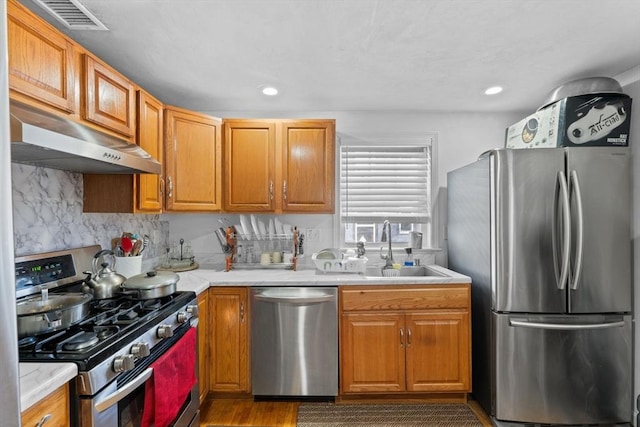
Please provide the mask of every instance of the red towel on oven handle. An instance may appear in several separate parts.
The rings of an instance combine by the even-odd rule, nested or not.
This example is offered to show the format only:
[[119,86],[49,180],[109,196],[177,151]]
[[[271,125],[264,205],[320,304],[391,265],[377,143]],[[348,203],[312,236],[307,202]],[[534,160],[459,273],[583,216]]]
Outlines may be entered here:
[[181,339],[151,365],[154,371],[152,376],[145,384],[145,398],[142,421],[142,427],[167,427],[176,417],[196,381],[195,367],[196,359],[196,328],[191,328]]

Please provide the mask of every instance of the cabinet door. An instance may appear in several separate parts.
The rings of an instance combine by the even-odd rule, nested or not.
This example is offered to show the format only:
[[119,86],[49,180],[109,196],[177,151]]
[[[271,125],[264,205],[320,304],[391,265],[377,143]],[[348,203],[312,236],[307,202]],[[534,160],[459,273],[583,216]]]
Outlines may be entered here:
[[134,84],[117,72],[88,54],[84,54],[83,60],[84,67],[82,100],[83,104],[83,118],[88,121],[101,126],[129,138],[133,138],[135,131],[135,89]]
[[199,319],[198,324],[198,375],[200,399],[200,404],[204,401],[209,391],[209,365],[210,361],[209,352],[209,346],[210,342],[209,333],[209,304],[208,291],[203,291],[198,297],[198,315]]
[[195,211],[214,212],[221,210],[221,120],[208,116],[172,107],[165,109],[165,205],[166,211]]
[[75,96],[77,75],[74,45],[59,32],[13,0],[7,2],[8,17],[7,21],[9,86],[13,94],[26,95],[31,100],[35,100],[68,113],[76,113],[77,100]]
[[462,391],[470,391],[470,339],[469,316],[468,311],[452,311],[435,313],[410,313],[406,315],[407,337],[406,353],[407,367],[407,391],[431,391],[435,392]]
[[[162,164],[164,163],[163,135],[163,104],[144,91],[139,90],[137,94],[137,115],[138,119],[137,134],[137,141],[139,146]],[[162,175],[148,174],[136,174],[137,198],[137,209],[144,212],[151,212],[160,213],[162,210]]]
[[229,120],[224,123],[225,153],[225,210],[231,212],[269,212],[274,210],[275,186],[275,154],[276,146],[275,142],[276,124],[272,121]]
[[405,390],[405,353],[404,314],[343,314],[341,325],[341,393],[386,392],[396,392]]
[[47,415],[51,415],[47,422],[42,426],[61,427],[70,425],[70,406],[68,386],[66,384],[54,391],[38,403],[24,411],[21,417],[23,426],[38,426],[42,419]]
[[210,300],[210,356],[211,360],[210,367],[210,390],[216,392],[249,392],[249,365],[247,333],[248,327],[247,292],[246,288],[212,288],[209,296]]
[[330,213],[334,211],[335,129],[335,123],[332,119],[325,121],[283,121],[282,126],[282,210],[292,212],[323,212]]

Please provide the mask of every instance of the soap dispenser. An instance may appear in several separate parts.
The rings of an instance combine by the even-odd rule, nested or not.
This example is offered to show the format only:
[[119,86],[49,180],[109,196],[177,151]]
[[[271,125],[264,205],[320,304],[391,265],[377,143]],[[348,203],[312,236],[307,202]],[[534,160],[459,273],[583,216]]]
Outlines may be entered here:
[[405,248],[405,252],[407,253],[407,257],[404,263],[405,266],[414,266],[414,262],[412,252],[412,248]]

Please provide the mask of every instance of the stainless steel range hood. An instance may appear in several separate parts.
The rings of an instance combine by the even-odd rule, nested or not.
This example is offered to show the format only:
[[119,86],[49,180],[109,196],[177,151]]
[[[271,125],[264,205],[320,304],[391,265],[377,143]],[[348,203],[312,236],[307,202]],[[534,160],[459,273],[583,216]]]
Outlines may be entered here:
[[138,146],[100,132],[70,120],[15,102],[11,102],[10,109],[11,148],[12,162],[90,174],[131,174],[140,173],[161,174],[161,164]]

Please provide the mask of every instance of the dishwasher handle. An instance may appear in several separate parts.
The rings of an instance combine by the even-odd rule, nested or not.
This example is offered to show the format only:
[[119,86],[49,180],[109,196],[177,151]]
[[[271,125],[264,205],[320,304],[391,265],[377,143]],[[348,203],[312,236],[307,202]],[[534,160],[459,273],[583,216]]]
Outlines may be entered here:
[[275,303],[302,304],[317,303],[330,302],[336,299],[336,294],[322,294],[310,296],[284,295],[269,295],[262,293],[258,293],[254,295],[255,300],[266,302]]

